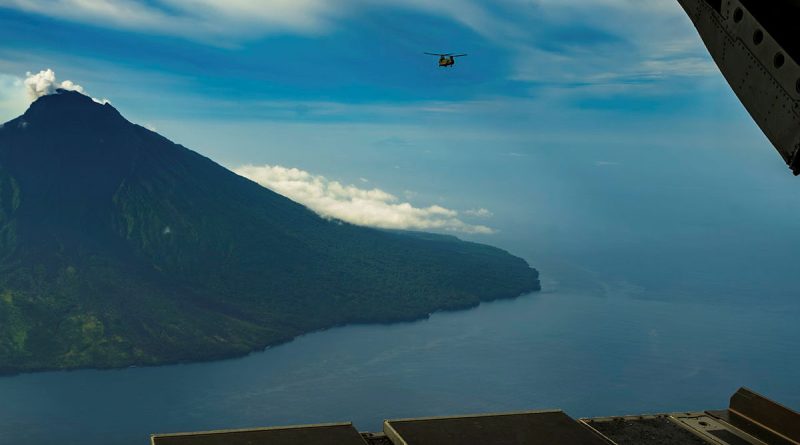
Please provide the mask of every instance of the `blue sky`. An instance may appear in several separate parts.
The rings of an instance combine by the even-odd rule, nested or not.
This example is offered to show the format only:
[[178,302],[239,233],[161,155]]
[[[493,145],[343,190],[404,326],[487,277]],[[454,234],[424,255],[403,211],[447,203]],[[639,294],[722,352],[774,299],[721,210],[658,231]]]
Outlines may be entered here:
[[[544,291],[568,297],[573,289],[600,298],[621,297],[685,303],[691,312],[695,301],[741,310],[743,323],[736,326],[736,336],[762,332],[770,311],[797,315],[797,253],[800,249],[798,182],[724,82],[677,0],[0,0],[0,123],[22,114],[30,102],[25,86],[26,73],[52,68],[60,81],[70,79],[95,98],[108,99],[123,115],[305,204],[324,215],[367,225],[445,232],[508,249],[541,271]],[[686,345],[737,376],[736,365],[702,341]],[[439,69],[427,52],[469,52],[453,69]],[[790,399],[799,395],[776,381],[741,382]],[[686,332],[662,332],[663,338],[682,338]],[[760,357],[760,351],[745,351],[742,357]],[[690,317],[675,324],[701,322]],[[696,378],[709,378],[705,369]]]
[[[0,36],[3,40],[0,70],[6,76],[24,77],[24,73],[52,67],[61,78],[78,82],[95,95],[108,97],[129,113],[158,118],[193,118],[312,121],[396,121],[416,118],[418,109],[441,104],[452,107],[476,101],[503,102],[507,97],[523,108],[525,99],[546,108],[589,108],[670,111],[687,106],[686,99],[696,93],[683,88],[717,74],[676,3],[669,0],[637,1],[612,0],[554,1],[507,0],[503,1],[452,0],[435,7],[424,1],[234,1],[218,7],[208,0],[170,0],[150,1],[0,0]],[[432,70],[434,60],[423,56],[422,51],[469,52],[456,70]],[[4,116],[17,112],[4,105]]]
[[[296,1],[251,2],[240,1],[206,12],[196,4],[214,3],[206,0],[116,1],[6,1],[0,2],[3,40],[2,70],[19,76],[36,63],[53,67],[61,77],[75,80],[138,107],[153,96],[245,105],[234,111],[247,116],[260,115],[259,101],[371,103],[407,104],[423,101],[455,102],[486,97],[538,98],[556,92],[566,101],[590,92],[594,101],[612,95],[621,100],[637,100],[639,95],[669,95],[667,88],[677,80],[713,74],[713,69],[676,4],[668,0],[642,2],[597,0],[559,2],[510,0],[498,2],[454,0],[441,7],[426,6],[432,2],[347,0],[336,2]],[[432,61],[420,54],[424,51],[462,51],[472,53],[463,63],[464,68],[446,73],[430,69]],[[177,102],[169,111],[184,116],[186,107]],[[138,15],[124,13],[135,5],[144,10]],[[107,4],[102,14],[86,5]],[[266,18],[271,14],[280,14],[279,25]]]
[[[21,114],[29,103],[23,83],[27,73],[52,68],[60,80],[73,80],[95,98],[109,99],[124,115],[304,203],[324,214],[370,225],[444,231],[520,250],[520,239],[535,247],[519,252],[532,259],[571,249],[626,255],[632,249],[708,251],[710,245],[739,252],[768,245],[789,256],[796,212],[791,209],[793,179],[780,159],[735,98],[704,49],[688,18],[674,0],[453,0],[437,2],[418,0],[295,0],[214,2],[210,0],[0,0],[0,118],[6,120]],[[440,69],[425,51],[469,52],[453,69]]]
[[[706,102],[708,96],[728,95],[677,3],[670,0],[633,1],[617,0],[506,0],[502,1],[454,0],[441,2],[352,0],[254,1],[164,0],[152,1],[0,0],[0,71],[6,91],[14,78],[52,67],[61,79],[75,80],[94,95],[108,98],[127,115],[138,121],[264,121],[420,124],[427,120],[456,127],[478,121],[489,124],[527,124],[526,119],[541,119],[544,110],[554,122],[564,121],[558,113],[596,109],[665,115],[699,110],[694,104]],[[437,70],[423,51],[461,51],[470,53],[455,70]],[[25,108],[20,90],[14,102],[5,90],[0,117],[11,118]]]

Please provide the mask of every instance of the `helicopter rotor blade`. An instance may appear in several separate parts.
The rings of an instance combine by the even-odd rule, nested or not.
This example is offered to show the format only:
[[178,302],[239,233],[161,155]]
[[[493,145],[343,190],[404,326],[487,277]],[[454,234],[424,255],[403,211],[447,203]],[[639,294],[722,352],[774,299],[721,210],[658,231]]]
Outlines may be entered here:
[[467,54],[460,54],[456,55],[452,55],[452,57],[461,57],[469,55]]
[[453,55],[448,53],[449,54],[433,53],[426,52],[423,54],[429,55],[436,56],[440,56],[448,57]]

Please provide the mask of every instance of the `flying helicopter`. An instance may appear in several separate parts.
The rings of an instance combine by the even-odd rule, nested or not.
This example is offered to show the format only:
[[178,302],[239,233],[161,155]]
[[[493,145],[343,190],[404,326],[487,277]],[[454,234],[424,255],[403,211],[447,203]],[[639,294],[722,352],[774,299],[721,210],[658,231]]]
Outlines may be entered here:
[[425,55],[439,56],[439,67],[451,67],[455,65],[455,58],[460,57],[467,56],[467,54],[450,54],[430,53],[426,52]]

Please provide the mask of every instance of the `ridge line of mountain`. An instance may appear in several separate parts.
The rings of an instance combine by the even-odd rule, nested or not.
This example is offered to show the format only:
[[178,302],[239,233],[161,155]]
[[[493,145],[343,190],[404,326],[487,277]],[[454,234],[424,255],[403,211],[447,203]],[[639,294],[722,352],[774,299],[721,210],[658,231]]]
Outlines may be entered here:
[[379,230],[322,218],[307,208],[226,169],[211,160],[127,120],[110,104],[100,104],[76,92],[62,91],[36,100],[24,114],[0,127],[0,373],[83,368],[115,368],[201,361],[242,356],[317,330],[348,324],[419,320],[436,311],[462,309],[539,290],[538,272],[521,259],[503,250],[449,236]]

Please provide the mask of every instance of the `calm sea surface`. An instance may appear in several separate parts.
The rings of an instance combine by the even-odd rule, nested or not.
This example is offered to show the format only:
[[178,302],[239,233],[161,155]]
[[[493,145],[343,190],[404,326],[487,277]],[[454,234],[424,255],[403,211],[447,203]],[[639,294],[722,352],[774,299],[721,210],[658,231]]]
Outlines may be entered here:
[[150,433],[339,421],[352,421],[362,430],[379,430],[383,419],[388,418],[561,407],[574,416],[584,416],[715,408],[726,406],[728,396],[743,384],[800,408],[800,390],[798,386],[800,305],[791,300],[763,302],[733,297],[732,303],[716,298],[668,298],[627,282],[600,280],[593,273],[565,263],[553,262],[543,276],[544,292],[482,305],[474,310],[434,314],[427,320],[397,325],[351,326],[306,335],[291,342],[245,358],[210,363],[107,371],[54,372],[0,378],[0,444],[146,444]]

